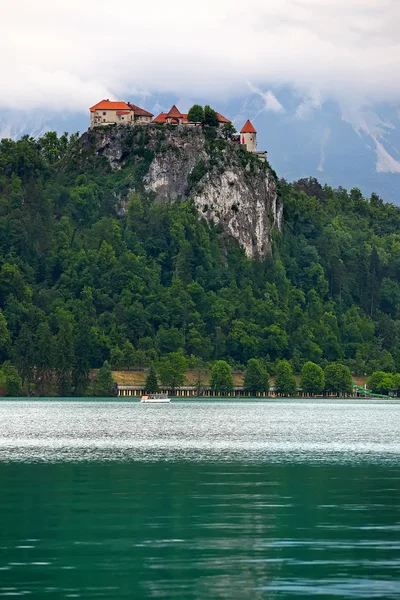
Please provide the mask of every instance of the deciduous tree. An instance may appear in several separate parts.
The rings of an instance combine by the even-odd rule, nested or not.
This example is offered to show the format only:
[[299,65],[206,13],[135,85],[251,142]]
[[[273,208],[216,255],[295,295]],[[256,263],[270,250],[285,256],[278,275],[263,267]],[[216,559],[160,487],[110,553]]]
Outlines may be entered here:
[[350,370],[347,366],[339,363],[332,363],[326,367],[325,372],[325,382],[326,390],[331,393],[342,394],[352,394],[352,378]]
[[371,390],[374,393],[379,394],[386,395],[395,388],[395,384],[397,384],[397,379],[395,383],[394,376],[390,373],[385,372],[381,371],[376,371],[368,378],[367,383],[367,388]]
[[231,393],[234,388],[234,384],[232,372],[232,368],[230,366],[226,361],[222,360],[217,360],[214,364],[211,371],[211,379],[210,384],[213,391],[217,393]]
[[244,375],[244,386],[247,391],[253,395],[260,393],[269,392],[269,375],[261,359],[255,359],[253,358],[248,361],[246,369]]
[[280,360],[277,366],[275,380],[275,385],[276,389],[281,395],[286,396],[293,396],[296,392],[297,385],[296,384],[296,380],[292,372],[292,368],[290,364],[287,360]]
[[218,127],[219,125],[219,121],[218,116],[215,110],[214,110],[208,105],[207,104],[204,108],[204,118],[203,123],[211,127]]
[[302,369],[301,376],[301,380],[300,385],[304,393],[315,395],[320,394],[325,388],[325,377],[323,369],[318,365],[310,361],[305,363]]
[[160,380],[163,385],[171,387],[174,392],[177,387],[184,385],[186,379],[185,372],[187,368],[187,363],[185,357],[179,352],[172,352],[162,359],[158,367],[158,372]]
[[16,368],[12,365],[11,365],[10,361],[6,361],[2,366],[2,372],[4,376],[5,380],[6,395],[9,397],[18,397],[22,395],[22,381],[20,376]]
[[194,104],[189,110],[187,116],[188,121],[196,123],[203,123],[205,117],[204,110],[202,106],[198,104]]

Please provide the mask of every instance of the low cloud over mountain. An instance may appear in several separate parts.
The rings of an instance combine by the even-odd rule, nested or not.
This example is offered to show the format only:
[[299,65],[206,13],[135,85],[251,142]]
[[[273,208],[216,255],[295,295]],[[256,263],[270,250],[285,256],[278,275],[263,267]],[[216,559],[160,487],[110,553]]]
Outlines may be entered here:
[[127,0],[121,0],[118,6],[103,2],[71,0],[67,3],[22,0],[5,6],[0,24],[0,56],[2,93],[0,97],[0,133],[9,137],[25,133],[37,134],[49,128],[73,130],[85,128],[88,107],[102,98],[132,99],[154,112],[172,98],[178,99],[182,110],[195,101],[214,104],[233,118],[252,117],[277,167],[290,177],[314,173],[335,184],[358,185],[368,191],[381,176],[391,180],[390,187],[379,187],[392,199],[400,176],[400,80],[397,76],[400,65],[400,3],[396,0],[250,0],[244,4],[238,0],[206,0],[194,12],[181,0],[172,0],[166,4],[156,0],[149,6]]
[[195,11],[189,10],[184,0],[172,0],[166,4],[157,0],[148,6],[128,0],[121,0],[118,5],[90,0],[71,0],[67,3],[39,0],[33,4],[27,0],[21,0],[4,6],[0,28],[2,87],[0,106],[11,108],[50,108],[56,110],[82,110],[102,97],[125,96],[134,93],[171,93],[216,98],[239,96],[248,93],[248,82],[262,89],[269,99],[268,90],[287,84],[298,91],[300,113],[317,108],[328,97],[360,104],[379,101],[399,102],[400,98],[400,81],[397,76],[400,60],[399,28],[400,4],[395,0],[251,0],[245,3],[238,0],[207,0]]

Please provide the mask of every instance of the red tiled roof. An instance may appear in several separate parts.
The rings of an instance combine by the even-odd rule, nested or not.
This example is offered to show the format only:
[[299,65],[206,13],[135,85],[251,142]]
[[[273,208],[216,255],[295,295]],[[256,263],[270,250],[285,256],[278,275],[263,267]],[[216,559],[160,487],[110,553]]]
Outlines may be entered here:
[[242,129],[241,128],[241,133],[256,133],[256,131],[250,120],[247,120]]
[[230,121],[230,120],[226,118],[219,113],[217,112],[218,119],[220,123],[229,123]]
[[[169,113],[161,113],[151,122],[156,123],[164,123],[168,122],[165,120],[171,115]],[[183,114],[181,112],[179,117],[170,117],[173,118],[179,118],[182,122],[183,123],[188,123],[187,116],[187,114]]]
[[117,113],[115,114],[120,115],[129,115],[131,111],[126,111],[120,110],[115,112]]
[[151,117],[155,116],[151,113],[131,103],[128,103],[129,105],[134,111],[136,116],[143,116]]
[[[187,114],[180,113],[179,109],[174,105],[168,113],[161,112],[153,121],[153,123],[166,123],[166,118],[173,118],[180,119],[184,123],[188,123]],[[220,123],[229,123],[229,120],[219,113],[217,113],[218,119]]]
[[182,115],[175,105],[173,105],[170,110],[167,114],[167,118],[182,118]]
[[167,113],[160,113],[153,121],[153,123],[165,123],[166,121],[166,119]]
[[93,112],[97,110],[126,110],[130,111],[130,107],[124,102],[116,102],[108,100],[102,100],[90,108],[90,112]]

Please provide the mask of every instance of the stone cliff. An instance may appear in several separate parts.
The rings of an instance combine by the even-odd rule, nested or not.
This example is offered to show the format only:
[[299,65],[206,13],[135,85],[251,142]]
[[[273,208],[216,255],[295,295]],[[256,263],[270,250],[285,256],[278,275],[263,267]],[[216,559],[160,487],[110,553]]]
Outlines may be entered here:
[[282,209],[277,194],[276,177],[268,165],[253,154],[221,138],[219,132],[213,129],[181,127],[138,126],[131,129],[124,127],[95,128],[82,136],[81,152],[93,148],[97,156],[102,157],[113,170],[132,168],[135,173],[133,189],[150,193],[156,202],[168,202],[186,198],[193,201],[200,216],[215,224],[221,225],[226,234],[236,239],[244,248],[248,257],[265,256],[270,251],[272,230],[281,228]]

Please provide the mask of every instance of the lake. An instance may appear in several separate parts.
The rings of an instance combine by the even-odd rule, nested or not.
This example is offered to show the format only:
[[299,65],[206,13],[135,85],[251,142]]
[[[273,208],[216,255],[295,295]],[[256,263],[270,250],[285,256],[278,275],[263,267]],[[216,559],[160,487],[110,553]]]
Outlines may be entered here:
[[400,402],[381,401],[174,402],[169,405],[142,405],[132,402],[106,401],[4,401],[0,401],[0,597],[63,598],[240,600],[277,599],[400,599]]

